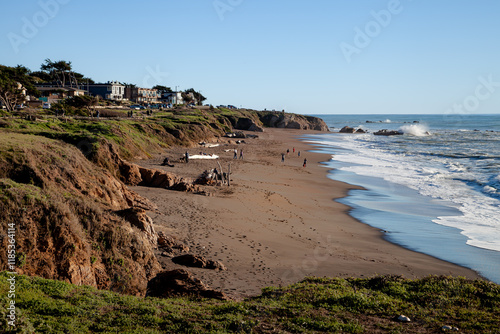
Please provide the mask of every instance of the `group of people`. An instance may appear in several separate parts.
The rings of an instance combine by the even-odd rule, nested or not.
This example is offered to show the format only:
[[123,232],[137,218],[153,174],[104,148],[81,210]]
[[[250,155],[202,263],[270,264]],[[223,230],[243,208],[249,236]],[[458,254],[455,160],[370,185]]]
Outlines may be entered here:
[[[238,159],[238,151],[236,147],[233,152],[234,153],[233,158],[234,159]],[[189,154],[186,150],[185,154],[184,159],[187,164],[189,161]],[[281,153],[281,162],[284,163],[285,161],[285,153]],[[243,149],[240,149],[239,158],[239,159],[243,159]],[[305,158],[304,157],[303,166],[304,167],[306,167],[307,163],[307,159]],[[287,149],[286,151],[286,155],[288,158],[291,149]],[[298,150],[297,155],[299,157],[301,156],[301,152],[299,151]],[[167,161],[163,164],[168,165],[169,164],[168,158],[166,159]],[[295,147],[293,147],[292,151],[294,155],[295,153]],[[201,151],[200,154],[202,154]]]
[[[282,157],[281,162],[284,163],[285,161],[285,153],[281,153]],[[305,159],[304,157],[303,167],[306,167],[307,161],[306,157]],[[290,151],[290,149],[287,149],[286,151],[286,155],[288,158]],[[297,154],[299,158],[301,156],[301,152],[299,150]],[[293,154],[295,154],[295,147],[293,147],[292,152],[293,150]]]
[[[189,163],[189,153],[186,151],[184,155],[184,161],[187,163]],[[238,159],[238,151],[235,147],[234,152],[233,160],[234,159]],[[240,149],[239,159],[243,160],[243,149]],[[209,155],[203,152],[200,152],[200,155]]]
[[[235,147],[234,152],[233,159],[238,159],[238,151]],[[242,159],[243,161],[243,149],[240,149],[239,159]]]

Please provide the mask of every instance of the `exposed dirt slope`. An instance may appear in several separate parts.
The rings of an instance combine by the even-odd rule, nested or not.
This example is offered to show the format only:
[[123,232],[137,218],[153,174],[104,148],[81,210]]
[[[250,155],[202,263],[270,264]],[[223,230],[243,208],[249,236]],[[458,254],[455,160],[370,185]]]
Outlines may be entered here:
[[[2,215],[1,235],[5,235],[9,222],[16,225],[18,272],[22,274],[34,275],[134,294],[144,294],[147,282],[160,268],[154,255],[152,239],[146,234],[147,222],[142,215],[144,209],[152,209],[152,204],[131,191],[108,171],[93,164],[74,146],[42,137],[10,133],[1,135],[2,149],[0,157],[0,211]],[[135,207],[135,216],[146,224],[138,228],[133,219],[125,220],[119,211]],[[7,269],[5,257],[1,257],[1,269]],[[7,249],[4,237],[1,241],[3,249]]]

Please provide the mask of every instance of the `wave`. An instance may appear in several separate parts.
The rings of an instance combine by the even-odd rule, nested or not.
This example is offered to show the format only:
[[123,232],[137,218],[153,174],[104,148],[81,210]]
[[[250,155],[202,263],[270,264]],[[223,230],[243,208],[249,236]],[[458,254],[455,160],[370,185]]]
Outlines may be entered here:
[[[393,184],[401,184],[413,189],[423,195],[450,203],[462,212],[462,216],[435,219],[435,223],[460,229],[468,239],[467,244],[500,252],[500,221],[498,217],[498,209],[500,205],[500,176],[497,171],[498,161],[490,156],[477,154],[477,142],[464,139],[471,145],[464,147],[453,143],[455,152],[446,152],[442,151],[450,142],[450,137],[439,133],[429,138],[420,136],[428,136],[427,127],[421,124],[409,124],[401,127],[405,133],[423,138],[420,140],[412,139],[397,141],[392,140],[389,145],[374,136],[344,136],[332,137],[331,146],[335,151],[334,161],[341,164],[336,166],[337,170],[368,176],[381,178]],[[490,147],[481,141],[479,146],[483,149]],[[329,145],[326,140],[318,140],[323,144]]]
[[425,136],[429,136],[430,134],[429,130],[427,126],[422,124],[412,124],[410,125],[404,125],[400,127],[400,130],[404,132],[402,133],[408,134],[419,137]]

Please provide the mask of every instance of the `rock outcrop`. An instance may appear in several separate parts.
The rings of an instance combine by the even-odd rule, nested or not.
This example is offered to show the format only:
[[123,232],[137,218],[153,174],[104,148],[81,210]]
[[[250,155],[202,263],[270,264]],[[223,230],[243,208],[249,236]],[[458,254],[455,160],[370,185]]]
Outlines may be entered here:
[[259,120],[255,120],[251,118],[245,117],[241,117],[243,118],[238,118],[236,123],[234,126],[235,129],[259,132],[263,132],[262,124]]
[[145,234],[145,237],[150,241],[152,246],[156,247],[158,236],[155,230],[153,225],[153,221],[146,213],[146,211],[140,208],[136,208],[132,207],[124,210],[120,210],[115,213],[122,217]]
[[158,235],[157,243],[159,248],[163,250],[163,251],[167,256],[167,254],[172,257],[177,253],[182,252],[187,252],[189,251],[189,247],[173,238],[173,237],[165,235],[163,232],[159,232]]
[[348,126],[344,126],[343,128],[339,130],[339,133],[356,133],[361,134],[366,133],[366,131],[360,128],[356,129]]
[[400,131],[395,130],[391,130],[383,129],[374,133],[374,135],[392,136],[397,135],[403,135],[404,133]]
[[146,296],[163,298],[167,298],[184,296],[208,298],[223,300],[230,300],[223,292],[210,289],[201,281],[195,278],[192,274],[185,270],[180,269],[178,270],[160,272],[152,279],[148,282]]
[[325,131],[329,131],[329,129],[325,122],[321,119],[316,117],[310,116],[291,114],[280,112],[258,112],[260,119],[264,126],[268,127],[281,128],[297,129],[310,130]]
[[355,131],[355,129],[351,127],[347,126],[345,126],[340,130],[338,131],[341,133],[354,133]]
[[128,185],[135,186],[139,185],[143,186],[168,189],[173,190],[197,193],[202,193],[200,187],[194,184],[193,180],[180,177],[172,173],[160,170],[144,168],[130,162],[126,161],[120,157],[116,148],[112,143],[104,143],[99,154],[100,156],[99,161],[105,160],[107,169],[114,172],[115,176]]

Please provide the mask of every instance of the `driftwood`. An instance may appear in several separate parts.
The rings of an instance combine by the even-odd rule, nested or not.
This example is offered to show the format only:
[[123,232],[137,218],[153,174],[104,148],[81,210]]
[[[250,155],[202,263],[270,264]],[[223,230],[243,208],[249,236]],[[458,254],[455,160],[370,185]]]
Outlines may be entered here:
[[216,162],[218,163],[220,170],[222,184],[225,184],[225,175],[223,171],[222,167],[219,161]]

